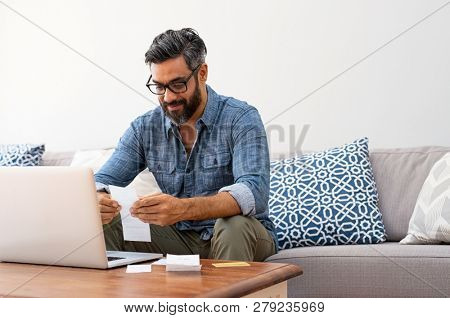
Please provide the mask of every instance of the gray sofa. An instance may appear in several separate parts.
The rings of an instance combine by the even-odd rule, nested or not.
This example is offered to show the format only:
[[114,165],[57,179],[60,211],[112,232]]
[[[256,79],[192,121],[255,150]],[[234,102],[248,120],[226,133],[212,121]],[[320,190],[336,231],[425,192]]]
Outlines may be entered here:
[[[288,297],[450,297],[450,245],[401,245],[397,243],[406,236],[409,220],[413,212],[416,200],[423,183],[434,163],[450,150],[444,147],[420,147],[421,148],[373,150],[370,155],[379,194],[379,204],[387,234],[387,242],[381,244],[338,246],[306,247],[284,250],[270,257],[266,261],[298,264],[303,268],[304,274],[288,282]],[[42,165],[69,165],[74,153],[45,153]]]
[[446,153],[450,152],[450,148],[438,147],[422,147],[418,148],[374,150],[369,152],[379,195],[379,206],[382,213],[388,241],[382,244],[314,247],[304,247],[284,250],[266,260],[270,262],[280,262],[298,264],[303,268],[304,274],[288,281],[288,297],[450,297],[450,245],[401,245],[397,243],[406,236],[410,218],[413,212],[418,195],[425,180],[434,163]]

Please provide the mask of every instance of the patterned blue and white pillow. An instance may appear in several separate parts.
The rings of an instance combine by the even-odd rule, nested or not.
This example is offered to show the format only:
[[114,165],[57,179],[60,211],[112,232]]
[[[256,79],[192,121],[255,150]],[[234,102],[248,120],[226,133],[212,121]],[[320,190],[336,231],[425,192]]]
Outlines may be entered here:
[[297,157],[271,162],[269,210],[269,215],[275,226],[281,250],[296,247],[347,244],[366,244],[379,243],[385,241],[385,231],[381,213],[378,207],[378,195],[371,165],[369,160],[368,139],[362,138],[346,145],[321,152],[307,154]]
[[45,150],[45,145],[17,144],[11,144],[9,145],[0,145],[0,166],[38,166]]

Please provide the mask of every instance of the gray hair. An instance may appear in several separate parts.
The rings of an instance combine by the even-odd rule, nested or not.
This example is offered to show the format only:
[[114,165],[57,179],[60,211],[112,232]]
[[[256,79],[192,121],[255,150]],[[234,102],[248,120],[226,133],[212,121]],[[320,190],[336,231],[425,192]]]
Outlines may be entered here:
[[182,55],[190,70],[194,70],[197,66],[205,62],[207,51],[204,41],[203,41],[195,30],[191,28],[184,28],[180,30],[168,30],[155,37],[149,49],[145,54],[145,63],[149,64],[153,63],[157,64]]

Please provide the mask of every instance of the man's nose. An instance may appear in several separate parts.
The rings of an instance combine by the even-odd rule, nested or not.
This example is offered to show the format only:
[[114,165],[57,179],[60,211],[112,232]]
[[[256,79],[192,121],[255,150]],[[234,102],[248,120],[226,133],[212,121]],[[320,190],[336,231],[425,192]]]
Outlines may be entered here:
[[167,87],[163,96],[163,98],[164,102],[169,103],[170,103],[176,100],[177,97],[178,96],[169,89]]

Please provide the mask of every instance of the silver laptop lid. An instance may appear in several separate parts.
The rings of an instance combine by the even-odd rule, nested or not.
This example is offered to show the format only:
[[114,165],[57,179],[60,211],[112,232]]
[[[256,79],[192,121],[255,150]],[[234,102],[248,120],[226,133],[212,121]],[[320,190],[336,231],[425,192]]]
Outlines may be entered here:
[[105,246],[100,214],[98,210],[95,186],[92,170],[88,168],[76,167],[0,167],[0,261],[98,268],[107,268],[107,262]]

